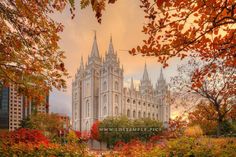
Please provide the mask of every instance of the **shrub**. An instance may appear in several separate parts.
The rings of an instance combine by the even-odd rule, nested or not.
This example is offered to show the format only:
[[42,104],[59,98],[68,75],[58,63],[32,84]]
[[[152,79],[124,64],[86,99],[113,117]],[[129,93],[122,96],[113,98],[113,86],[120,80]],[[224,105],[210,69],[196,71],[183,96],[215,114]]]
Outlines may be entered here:
[[3,145],[7,145],[10,146],[14,144],[23,143],[34,144],[39,145],[39,144],[43,145],[47,145],[49,142],[48,138],[43,135],[41,131],[37,130],[31,130],[22,128],[15,131],[9,132],[5,132],[0,135],[0,140]]
[[22,157],[45,157],[49,156],[51,157],[60,156],[81,157],[87,157],[89,156],[87,151],[86,150],[86,145],[82,143],[77,143],[73,141],[77,138],[76,133],[72,132],[68,135],[69,143],[65,145],[55,144],[50,142],[41,132],[42,131],[35,130],[23,129],[19,129],[19,130],[11,132],[6,132],[1,134],[0,139],[0,156],[3,157],[9,157],[9,156],[13,157],[17,156]]
[[49,144],[48,146],[31,144],[23,143],[17,143],[19,144],[15,144],[10,147],[5,147],[1,149],[0,150],[1,157],[17,156],[22,157],[48,157],[61,156],[80,157],[89,157],[88,153],[85,148],[86,148],[85,145],[79,144],[81,145],[71,144],[64,145],[56,144]]
[[71,129],[67,135],[67,143],[75,143],[79,141],[79,139],[76,134],[75,131],[72,130]]
[[115,156],[120,157],[120,156],[124,157],[128,157],[132,156],[137,157],[153,157],[151,156],[160,157],[165,157],[167,156],[172,157],[176,156],[177,157],[185,157],[189,156],[200,157],[235,157],[236,155],[236,139],[234,138],[217,138],[219,139],[200,137],[202,138],[185,137],[181,137],[183,138],[174,139],[154,145],[149,143],[143,143],[139,141],[132,141],[126,144],[122,143],[119,143],[119,148],[107,155],[107,157],[111,157]]
[[198,125],[194,125],[196,126],[192,126],[185,129],[184,134],[185,136],[190,137],[196,137],[194,138],[199,137],[203,135],[203,132],[200,126]]
[[[150,137],[158,135],[162,132],[163,128],[162,127],[162,123],[158,122],[158,121],[147,118],[138,119],[134,120],[131,120],[126,117],[121,116],[123,117],[109,117],[105,119],[101,122],[95,122],[91,130],[92,131],[93,139],[98,139],[101,141],[107,142],[108,148],[112,147],[119,141],[121,141],[127,143],[134,139],[137,139],[141,141],[148,141]],[[108,129],[105,131],[101,131],[97,129],[102,128]],[[146,131],[141,131],[141,128],[142,129],[146,129]],[[140,130],[134,130],[132,129],[137,129],[138,127]],[[150,128],[156,128],[152,130]]]

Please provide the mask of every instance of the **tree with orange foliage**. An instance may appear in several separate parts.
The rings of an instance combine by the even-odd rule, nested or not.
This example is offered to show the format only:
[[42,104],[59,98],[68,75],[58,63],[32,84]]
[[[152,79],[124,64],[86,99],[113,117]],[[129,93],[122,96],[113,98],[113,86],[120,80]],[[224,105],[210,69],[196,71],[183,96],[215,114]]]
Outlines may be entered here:
[[[209,105],[211,110],[209,110],[208,114],[211,114],[211,118],[215,119],[217,123],[217,136],[221,135],[221,131],[223,130],[223,122],[231,111],[232,111],[233,107],[236,102],[236,88],[235,90],[236,82],[234,81],[236,74],[236,69],[233,67],[225,67],[223,61],[217,61],[217,65],[219,68],[215,72],[204,77],[201,75],[196,74],[196,72],[207,64],[203,61],[191,59],[187,65],[183,65],[178,68],[179,75],[173,78],[172,79],[174,89],[179,92],[179,95],[185,95],[185,93],[189,93],[185,96],[192,98],[190,95],[195,95],[199,102],[201,101],[208,102],[202,106],[207,108],[207,105]],[[188,104],[191,105],[193,104]]]
[[[67,70],[65,68],[64,61],[65,57],[64,52],[60,50],[59,41],[60,40],[59,33],[63,31],[63,25],[50,18],[49,14],[63,11],[68,4],[73,18],[75,16],[74,12],[75,8],[75,0],[52,0],[48,1],[30,0],[1,0],[0,3],[0,76],[0,82],[7,86],[10,84],[15,84],[19,89],[19,91],[27,95],[41,99],[43,94],[47,91],[51,90],[54,87],[58,89],[66,89],[66,83],[64,79],[68,76]],[[96,16],[99,22],[101,22],[102,11],[105,10],[105,3],[107,0],[81,0],[80,3],[82,9],[91,4],[93,11],[96,12]],[[116,0],[108,0],[109,3],[114,3]]]
[[[191,56],[205,62],[204,66],[195,70],[191,77],[192,81],[192,86],[196,89],[201,87],[209,76],[214,75],[220,71],[222,71],[222,67],[234,69],[236,65],[236,4],[235,0],[140,0],[141,4],[140,6],[143,10],[148,23],[144,24],[142,32],[147,36],[147,39],[143,40],[143,44],[136,47],[129,51],[130,54],[135,55],[140,54],[143,56],[153,56],[166,67],[170,58],[177,57],[181,59]],[[234,81],[228,82],[227,83],[226,87],[231,86],[231,87],[235,86],[236,77],[234,75],[229,79]],[[232,90],[226,94],[230,94],[235,95],[235,90]],[[218,98],[209,98],[214,101]],[[220,60],[221,64],[217,64]],[[219,106],[215,109],[219,110]],[[215,103],[213,104],[219,104],[219,102]]]
[[212,106],[207,104],[203,102],[199,103],[194,110],[190,112],[188,117],[189,121],[189,125],[200,125],[201,129],[203,130],[204,134],[209,135],[215,134],[216,132],[217,123],[216,118],[217,120],[217,114],[213,107]]
[[[199,103],[194,110],[190,112],[188,117],[190,126],[199,125],[203,131],[205,135],[212,135],[216,134],[217,128],[217,113],[213,107],[212,105],[211,105],[207,102],[202,101],[202,102]],[[232,119],[231,115],[234,111],[232,108],[229,113],[224,117],[222,124],[222,130],[221,128],[222,133],[227,134],[234,131],[233,125],[230,122],[231,118]]]
[[235,34],[236,26],[235,28],[236,20],[236,2],[233,0],[140,0],[141,4],[140,7],[144,10],[145,16],[148,22],[143,26],[142,32],[147,35],[147,39],[143,41],[145,43],[141,46],[138,46],[130,51],[131,54],[135,55],[140,53],[145,56],[156,56],[160,62],[167,66],[167,61],[174,56],[182,58],[192,55],[200,57],[203,61],[214,61],[215,58],[222,59],[224,66],[236,66],[236,41]]
[[58,34],[63,30],[62,24],[54,22],[47,14],[57,11],[61,11],[64,9],[66,2],[60,1],[37,1],[29,0],[31,1],[21,0],[2,0],[0,3],[0,25],[1,29],[0,34],[0,81],[6,85],[13,84],[17,85],[20,91],[27,95],[33,96],[39,96],[46,91],[48,91],[54,87],[60,89],[66,87],[65,80],[62,78],[68,74],[64,66],[63,59],[65,58],[64,53],[60,49],[58,43],[60,38]]

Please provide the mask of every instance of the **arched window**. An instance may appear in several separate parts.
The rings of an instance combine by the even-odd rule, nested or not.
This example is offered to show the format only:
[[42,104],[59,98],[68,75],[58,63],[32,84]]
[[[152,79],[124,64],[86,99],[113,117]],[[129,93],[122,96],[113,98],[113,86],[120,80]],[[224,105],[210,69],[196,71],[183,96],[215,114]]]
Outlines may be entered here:
[[107,107],[105,105],[103,109],[103,114],[104,116],[107,115]]
[[141,118],[141,111],[139,111],[138,114],[138,118]]
[[107,97],[105,93],[103,96],[103,103],[106,104],[107,102]]
[[115,81],[115,90],[118,90],[119,89],[119,85],[117,81]]
[[130,101],[130,99],[127,99],[127,103],[131,102]]
[[133,118],[136,118],[136,113],[134,109],[133,114]]
[[156,114],[156,119],[158,119],[158,114]]
[[137,103],[135,102],[137,101],[133,100],[133,104]]
[[147,113],[143,112],[143,118],[146,118],[146,114]]
[[149,119],[151,115],[149,114],[151,113],[148,113],[148,117]]
[[105,80],[103,83],[103,90],[107,90],[107,82]]
[[86,103],[86,116],[89,117],[89,106],[90,108],[89,104],[89,100],[87,100]]
[[118,115],[118,107],[116,105],[115,110],[115,115]]
[[128,108],[127,112],[127,116],[130,117],[130,110]]
[[116,93],[115,98],[115,103],[118,103],[118,95]]
[[154,120],[155,118],[155,116],[153,112],[152,117]]

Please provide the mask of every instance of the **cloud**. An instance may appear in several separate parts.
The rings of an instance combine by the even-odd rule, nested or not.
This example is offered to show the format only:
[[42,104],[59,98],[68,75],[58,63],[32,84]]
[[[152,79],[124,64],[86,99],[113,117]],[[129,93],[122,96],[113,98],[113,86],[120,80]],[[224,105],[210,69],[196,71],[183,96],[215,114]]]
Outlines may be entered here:
[[49,107],[50,112],[58,113],[63,114],[65,114],[71,116],[72,111],[71,108],[72,108],[71,103],[71,97],[70,95],[65,93],[66,92],[61,92],[54,89],[52,93],[50,93],[49,101],[50,103],[50,109]]

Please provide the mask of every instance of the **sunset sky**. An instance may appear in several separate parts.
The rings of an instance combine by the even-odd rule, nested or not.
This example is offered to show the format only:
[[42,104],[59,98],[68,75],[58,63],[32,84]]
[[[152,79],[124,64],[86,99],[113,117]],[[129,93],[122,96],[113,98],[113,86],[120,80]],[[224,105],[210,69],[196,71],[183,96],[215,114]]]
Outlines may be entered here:
[[[70,116],[72,112],[71,110],[72,106],[71,99],[71,82],[80,64],[80,59],[82,55],[84,58],[84,62],[87,62],[88,56],[90,54],[92,46],[94,34],[94,30],[96,29],[99,52],[103,57],[108,47],[110,37],[112,34],[114,48],[117,52],[121,63],[124,67],[124,80],[126,85],[128,85],[132,76],[137,85],[142,77],[145,61],[146,61],[149,74],[153,84],[155,84],[160,72],[161,64],[157,62],[154,57],[149,57],[133,56],[129,55],[127,50],[137,46],[145,37],[141,32],[142,26],[145,22],[143,11],[139,7],[139,1],[135,0],[119,0],[113,5],[107,6],[106,10],[103,14],[102,20],[102,24],[98,23],[90,6],[84,10],[79,9],[79,4],[76,4],[76,16],[72,21],[71,16],[69,11],[53,15],[53,19],[64,24],[64,30],[61,34],[61,38],[60,45],[62,50],[64,50],[67,58],[65,61],[66,68],[68,69],[71,78],[67,80],[68,88],[66,92],[62,92],[54,90],[50,95],[50,111],[66,114]],[[170,66],[164,69],[164,75],[168,83],[170,81],[170,77],[176,75],[176,67],[179,61],[177,59],[173,59],[169,62]],[[175,112],[171,112],[172,116],[177,114]]]

